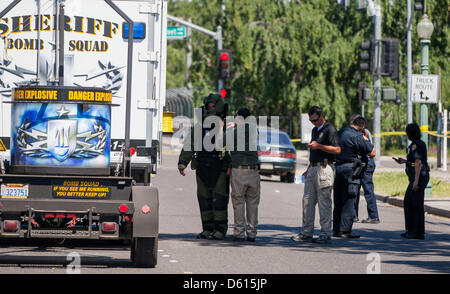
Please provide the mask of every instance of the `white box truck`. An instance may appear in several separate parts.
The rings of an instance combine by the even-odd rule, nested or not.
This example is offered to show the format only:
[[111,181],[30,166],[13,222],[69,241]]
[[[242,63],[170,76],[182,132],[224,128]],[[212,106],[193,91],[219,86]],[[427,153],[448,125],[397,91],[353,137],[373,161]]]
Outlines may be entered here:
[[12,0],[0,2],[0,148],[0,238],[58,238],[131,239],[131,258],[140,266],[154,267],[157,261],[158,217],[158,190],[150,185],[150,174],[155,173],[160,156],[159,148],[162,131],[162,112],[165,103],[167,0]]

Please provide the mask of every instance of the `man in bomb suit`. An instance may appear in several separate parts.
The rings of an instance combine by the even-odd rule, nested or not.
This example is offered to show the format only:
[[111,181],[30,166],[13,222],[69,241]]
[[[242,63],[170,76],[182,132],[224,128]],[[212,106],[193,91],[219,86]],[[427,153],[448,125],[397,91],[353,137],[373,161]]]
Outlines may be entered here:
[[[211,94],[203,99],[204,105],[202,108],[202,120],[193,127],[188,137],[180,154],[178,164],[178,168],[181,175],[185,176],[185,169],[191,161],[191,169],[196,170],[197,194],[199,204],[203,231],[196,236],[200,239],[209,239],[222,240],[225,238],[228,226],[228,216],[227,209],[229,198],[229,171],[231,162],[228,154],[224,150],[219,150],[205,146],[204,142],[210,140],[210,146],[214,147],[217,134],[213,134],[215,130],[220,130],[221,125],[219,120],[224,120],[228,111],[228,106],[218,94]],[[207,120],[214,121],[208,126]],[[202,135],[194,136],[198,133]]]

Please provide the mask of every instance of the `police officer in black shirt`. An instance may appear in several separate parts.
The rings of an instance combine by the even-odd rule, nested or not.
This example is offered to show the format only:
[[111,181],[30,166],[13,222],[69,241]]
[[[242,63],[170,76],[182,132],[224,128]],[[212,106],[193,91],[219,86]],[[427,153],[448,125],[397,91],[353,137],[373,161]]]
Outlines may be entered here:
[[345,127],[338,132],[339,139],[339,143],[341,147],[341,153],[337,156],[336,163],[336,178],[334,188],[333,232],[333,237],[354,238],[358,238],[361,236],[353,234],[352,230],[354,215],[354,205],[356,197],[359,192],[360,182],[366,167],[367,161],[367,155],[374,156],[375,152],[374,146],[368,141],[364,139],[362,131],[366,123],[364,117],[357,117],[349,126]]
[[407,159],[399,158],[393,158],[400,164],[406,163],[406,173],[409,179],[409,184],[406,191],[404,199],[404,211],[406,232],[400,235],[404,238],[409,239],[424,239],[425,227],[424,204],[424,192],[430,178],[429,172],[430,170],[427,161],[427,148],[425,143],[420,139],[421,135],[420,129],[418,125],[413,123],[407,125],[406,132],[409,140],[412,141],[408,148]]
[[[321,109],[317,106],[313,106],[308,111],[309,118],[314,127],[312,131],[312,137],[311,142],[307,146],[310,150],[310,163],[306,172],[302,175],[306,177],[302,206],[303,204],[302,232],[290,238],[296,242],[312,242],[320,244],[327,244],[331,243],[332,227],[331,221],[332,215],[332,189],[335,177],[335,167],[334,169],[335,156],[340,153],[340,148],[338,142],[337,132],[334,126],[325,119]],[[313,239],[314,228],[315,208],[317,204],[319,211],[321,229],[319,239]]]

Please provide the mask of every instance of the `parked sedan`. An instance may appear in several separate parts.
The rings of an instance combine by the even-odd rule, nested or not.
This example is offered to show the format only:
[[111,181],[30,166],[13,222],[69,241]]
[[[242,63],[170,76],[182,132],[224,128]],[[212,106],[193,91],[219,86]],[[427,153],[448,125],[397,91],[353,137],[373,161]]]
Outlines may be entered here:
[[258,156],[260,164],[260,174],[268,176],[279,175],[282,182],[294,183],[294,181],[296,166],[296,150],[290,140],[289,136],[284,132],[274,129],[259,128],[258,149]]

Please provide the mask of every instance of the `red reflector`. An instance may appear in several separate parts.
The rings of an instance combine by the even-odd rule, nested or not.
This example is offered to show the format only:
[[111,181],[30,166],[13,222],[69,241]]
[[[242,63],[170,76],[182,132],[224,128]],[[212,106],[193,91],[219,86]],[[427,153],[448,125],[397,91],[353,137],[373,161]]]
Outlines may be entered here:
[[141,209],[144,214],[146,214],[150,213],[150,207],[147,205],[142,206],[142,209]]
[[123,204],[119,207],[119,211],[122,213],[125,213],[128,209],[128,207],[124,204]]
[[3,226],[5,231],[17,231],[19,228],[19,221],[13,220],[5,220]]
[[57,213],[55,217],[56,218],[65,218],[65,214],[63,213]]
[[111,232],[115,232],[116,230],[116,223],[112,222],[103,222],[102,225],[102,231]]
[[45,213],[44,217],[47,218],[53,218],[56,216],[52,213]]

